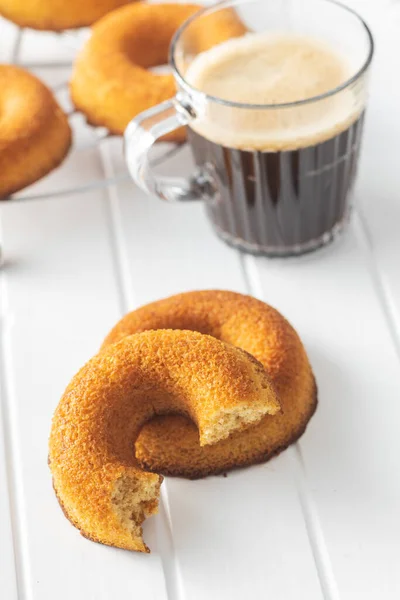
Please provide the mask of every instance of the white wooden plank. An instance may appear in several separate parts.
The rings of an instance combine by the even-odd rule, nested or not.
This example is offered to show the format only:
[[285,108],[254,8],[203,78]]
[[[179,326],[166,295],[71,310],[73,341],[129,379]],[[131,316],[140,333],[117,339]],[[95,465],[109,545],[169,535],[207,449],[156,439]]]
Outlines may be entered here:
[[[279,600],[297,598],[299,588],[307,599],[321,599],[322,595],[290,461],[286,455],[267,464],[231,474],[226,478],[216,477],[194,482],[170,478],[164,485],[164,502],[170,520],[178,571],[171,576],[180,599],[191,600],[210,598],[241,598],[250,591],[254,598],[270,597]],[[204,207],[199,204],[172,206],[146,196],[129,183],[118,188],[113,207],[120,253],[128,257],[128,273],[124,264],[121,271],[126,307],[133,307],[164,296],[191,289],[220,288],[246,292],[239,256],[214,236],[204,214]],[[163,167],[168,173],[187,172],[191,167],[186,149]]]
[[[125,598],[137,595],[147,599],[161,599],[165,597],[165,585],[154,526],[150,520],[145,534],[155,552],[150,556],[140,556],[96,545],[82,538],[63,516],[53,493],[47,462],[47,443],[52,413],[65,386],[72,375],[98,348],[104,332],[120,317],[111,255],[106,194],[92,193],[58,200],[5,205],[3,209],[5,276],[13,325],[8,334],[12,363],[11,377],[14,393],[9,411],[14,435],[9,452],[13,453],[17,482],[19,521],[22,525],[20,545],[24,561],[24,597],[34,600],[71,599],[108,599],[118,595]],[[81,177],[103,175],[98,160],[93,152],[91,161],[88,155]],[[47,191],[48,180],[38,184],[39,191]],[[79,182],[79,171],[75,171],[75,181]]]
[[255,598],[271,598],[282,600],[298,598],[300,589],[306,598],[323,598],[306,533],[288,454],[284,454],[269,463],[240,471],[229,473],[227,477],[216,477],[194,482],[179,480],[168,481],[167,490],[175,548],[187,598],[204,598],[215,594],[215,598],[244,598],[248,592]]
[[[151,521],[146,528],[146,538],[155,552],[148,560],[87,542],[64,520],[53,493],[46,458],[51,415],[67,381],[73,373],[98,347],[103,334],[100,324],[108,328],[119,316],[109,232],[108,194],[92,194],[82,196],[74,195],[63,200],[17,204],[13,202],[3,208],[5,267],[2,274],[10,305],[2,320],[3,348],[2,373],[8,376],[7,386],[3,383],[2,392],[13,391],[2,395],[6,415],[5,457],[1,465],[12,470],[10,501],[11,510],[7,511],[8,495],[2,494],[1,515],[1,595],[10,599],[17,594],[13,561],[18,565],[18,598],[79,598],[111,598],[117,593],[122,597],[130,597],[132,589],[143,598],[160,599],[165,598],[165,582],[157,547],[156,530]],[[19,195],[48,195],[104,178],[94,141],[97,136],[78,118],[74,118],[74,151],[58,170]],[[66,76],[66,71],[47,67],[36,72],[48,84],[59,86]],[[33,43],[27,57],[35,65],[49,54],[52,61],[62,56],[47,49],[38,57],[36,50],[44,47]],[[11,544],[9,512],[13,513],[14,549]],[[37,34],[31,34],[39,43],[42,38]]]
[[376,52],[373,71],[371,96],[367,116],[364,147],[361,164],[359,183],[356,190],[356,201],[360,208],[360,241],[364,243],[367,259],[376,283],[377,290],[386,306],[388,317],[400,351],[400,240],[398,223],[400,223],[400,188],[398,170],[400,123],[398,117],[398,108],[400,100],[400,79],[394,75],[393,69],[399,68],[400,44],[399,33],[400,23],[400,4],[392,2],[387,10],[378,13],[372,22],[376,43]]
[[[16,482],[14,467],[14,458],[12,454],[11,445],[12,434],[10,416],[10,403],[12,391],[9,374],[10,366],[10,357],[8,352],[7,335],[12,322],[7,295],[4,268],[0,273],[0,435],[1,439],[0,450],[0,589],[5,597],[11,600],[17,599],[23,585],[22,562],[20,543],[20,529],[21,525],[17,509]],[[19,36],[19,31],[12,23],[0,18],[0,62],[12,62],[18,52]],[[0,254],[3,241],[3,231],[0,220]],[[0,270],[2,260],[0,255]]]
[[0,538],[0,589],[6,598],[12,600],[17,599],[17,572],[18,548],[16,515],[14,511],[14,529],[12,523],[12,506],[13,470],[12,459],[9,449],[9,439],[10,435],[9,426],[7,397],[10,392],[7,379],[8,366],[6,362],[6,348],[5,341],[7,322],[7,308],[4,285],[4,278],[0,273],[0,436],[1,440],[0,447]]
[[312,496],[316,507],[315,518],[320,524],[341,600],[379,598],[392,599],[400,595],[400,578],[398,572],[398,558],[400,554],[400,488],[399,479],[392,474],[396,472],[400,445],[398,426],[400,415],[399,395],[400,377],[396,355],[363,253],[357,245],[353,229],[342,241],[331,247],[303,259],[280,261],[246,258],[253,287],[267,301],[280,308],[303,336],[316,372],[320,402],[317,412],[300,444]]

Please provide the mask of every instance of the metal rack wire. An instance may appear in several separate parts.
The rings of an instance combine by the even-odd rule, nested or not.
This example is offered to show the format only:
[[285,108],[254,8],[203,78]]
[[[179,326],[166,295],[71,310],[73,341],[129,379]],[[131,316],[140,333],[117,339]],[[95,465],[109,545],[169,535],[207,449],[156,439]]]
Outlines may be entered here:
[[[101,150],[118,137],[109,133],[105,128],[89,126],[82,115],[73,107],[68,94],[68,76],[62,82],[49,86],[58,99],[62,98],[61,104],[68,116],[73,133],[83,123],[90,140],[82,142],[77,140],[78,136],[74,135],[70,154],[83,152],[95,148]],[[72,67],[74,55],[87,37],[87,30],[68,31],[61,33],[51,33],[55,40],[61,42],[71,50],[71,60],[55,62],[49,61],[21,61],[21,51],[26,30],[22,28],[18,28],[14,39],[10,57],[11,63],[32,71],[50,69],[66,70]],[[4,200],[12,200],[13,205],[16,202],[37,201],[52,198],[56,198],[103,189],[130,180],[127,168],[124,171],[109,177],[105,176],[76,185],[67,186],[62,189],[57,188],[41,193],[30,192],[30,186]],[[152,166],[161,165],[183,148],[181,144],[160,144],[161,150],[151,162]],[[57,171],[64,168],[65,162],[58,167]],[[123,151],[121,137],[121,144],[121,155]]]

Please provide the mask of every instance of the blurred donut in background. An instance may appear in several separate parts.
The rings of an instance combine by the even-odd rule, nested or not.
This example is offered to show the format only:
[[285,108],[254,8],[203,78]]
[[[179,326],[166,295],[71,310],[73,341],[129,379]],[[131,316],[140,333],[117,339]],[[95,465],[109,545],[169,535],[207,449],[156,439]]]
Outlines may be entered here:
[[61,31],[67,29],[89,26],[112,10],[128,3],[131,0],[16,0],[0,0],[0,15],[22,27],[27,27],[39,30]]
[[[194,4],[149,4],[141,2],[123,7],[107,15],[92,27],[92,35],[78,56],[74,68],[70,85],[71,96],[76,108],[84,114],[90,124],[106,127],[113,134],[122,134],[131,119],[143,111],[173,97],[176,91],[176,85],[172,74],[156,74],[148,69],[168,63],[170,43],[176,31],[188,18],[196,13],[201,7]],[[197,27],[193,36],[196,52],[201,51],[234,35],[242,35],[246,30],[233,10],[225,10],[207,18],[206,28]],[[180,142],[185,138],[185,132],[182,128],[164,136],[164,140]]]
[[0,65],[0,198],[4,198],[36,181],[58,166],[63,161],[71,145],[71,131],[67,117],[57,102],[50,89],[36,77],[23,69],[12,65]]

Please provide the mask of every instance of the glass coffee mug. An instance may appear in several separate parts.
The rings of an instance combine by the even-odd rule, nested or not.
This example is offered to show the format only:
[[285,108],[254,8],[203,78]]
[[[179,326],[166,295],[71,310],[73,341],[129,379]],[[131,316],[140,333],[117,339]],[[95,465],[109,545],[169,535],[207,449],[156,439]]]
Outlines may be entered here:
[[[347,223],[351,207],[351,195],[357,168],[366,102],[367,78],[373,52],[372,36],[364,21],[353,11],[331,0],[229,0],[201,10],[180,28],[171,44],[170,61],[177,86],[176,97],[144,112],[130,123],[125,134],[126,159],[132,177],[144,190],[170,202],[194,200],[204,200],[207,213],[218,235],[229,244],[244,251],[271,256],[290,256],[313,250],[333,240]],[[195,72],[207,78],[207,68],[213,69],[213,61],[230,60],[235,66],[228,85],[235,84],[235,71],[238,77],[237,96],[241,96],[243,81],[254,87],[280,71],[268,70],[268,64],[258,72],[250,50],[254,45],[254,57],[270,52],[275,38],[284,42],[292,35],[307,45],[299,55],[302,60],[308,60],[309,52],[308,40],[313,40],[313,60],[319,60],[328,51],[337,52],[346,64],[346,76],[319,94],[304,96],[306,88],[296,90],[296,74],[292,73],[292,89],[288,90],[289,101],[265,104],[226,100],[223,78],[215,84],[221,95],[205,93],[196,83]],[[183,125],[187,126],[188,142],[196,164],[196,171],[186,178],[158,177],[150,169],[147,155],[154,141]],[[335,68],[321,69],[325,78],[335,74]],[[296,66],[289,50],[286,64]],[[247,64],[243,59],[244,50],[251,59]],[[223,24],[236,23],[231,28]],[[304,86],[299,77],[297,85]],[[221,58],[222,45],[225,58]]]

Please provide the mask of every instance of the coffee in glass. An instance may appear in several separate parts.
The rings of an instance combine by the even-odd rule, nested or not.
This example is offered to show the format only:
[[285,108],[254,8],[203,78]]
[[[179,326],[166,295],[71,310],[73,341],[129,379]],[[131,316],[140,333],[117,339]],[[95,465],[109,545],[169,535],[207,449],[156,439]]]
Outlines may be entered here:
[[[171,51],[171,60],[179,91],[175,100],[150,110],[131,123],[126,134],[128,164],[133,175],[144,188],[168,200],[204,199],[208,215],[218,235],[229,243],[246,251],[274,256],[284,256],[303,253],[327,243],[342,229],[349,215],[360,146],[365,108],[367,71],[372,57],[372,39],[367,27],[355,13],[329,0],[300,0],[295,3],[284,0],[231,0],[207,9],[194,17],[178,32]],[[179,124],[188,124],[188,139],[197,167],[196,174],[184,181],[157,180],[149,173],[145,155],[153,140]],[[243,32],[207,47],[198,47],[196,35],[200,28],[206,31],[219,11],[233,11],[243,24]]]

